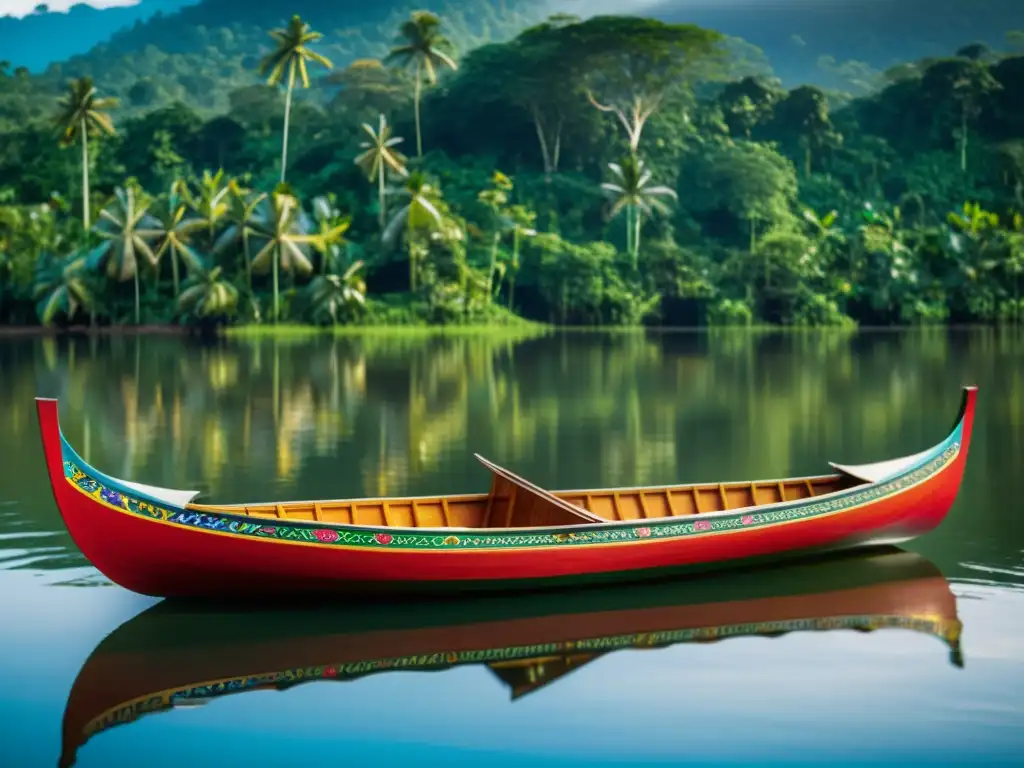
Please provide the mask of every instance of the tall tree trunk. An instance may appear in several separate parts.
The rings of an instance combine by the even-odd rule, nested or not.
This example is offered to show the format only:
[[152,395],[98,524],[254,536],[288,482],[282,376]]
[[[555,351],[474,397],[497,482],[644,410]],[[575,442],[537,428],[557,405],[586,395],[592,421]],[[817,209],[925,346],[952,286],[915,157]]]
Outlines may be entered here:
[[967,113],[967,109],[965,105],[962,110],[961,119],[960,149],[961,171],[966,174],[967,166],[968,129]]
[[290,114],[292,102],[292,97],[296,74],[296,68],[293,62],[289,70],[289,76],[286,94],[285,113],[284,119],[282,149],[280,182],[284,183],[286,175],[287,155],[290,121]]
[[633,235],[634,231],[632,223],[633,211],[632,206],[626,206],[625,210],[626,216],[626,250],[628,255],[633,256]]
[[494,296],[494,282],[493,278],[497,262],[497,255],[500,238],[500,232],[495,232],[492,243],[490,258],[490,264],[487,283],[488,295],[488,305],[493,304]]
[[411,233],[407,233],[407,245],[409,260],[409,274],[410,294],[416,291],[416,258],[414,237]]
[[417,157],[421,159],[422,153],[421,119],[420,108],[420,102],[422,87],[422,80],[421,65],[417,63],[415,78],[414,97],[414,102],[415,124],[417,144]]
[[531,106],[531,113],[542,156],[544,171],[548,181],[554,169],[539,110],[536,106]]
[[251,264],[247,226],[243,225],[242,228],[243,253],[245,264],[248,290],[250,301],[254,299],[253,292],[253,285]]
[[518,226],[513,231],[513,253],[511,267],[509,271],[509,285],[508,308],[514,312],[514,302],[515,280],[519,265],[519,231]]
[[556,173],[559,166],[560,160],[561,141],[563,120],[559,117],[556,126],[554,145],[552,161],[553,166],[552,171]]
[[134,273],[134,290],[135,312],[135,323],[137,327],[141,324],[140,313],[140,289],[139,266],[138,262],[136,262]]
[[382,232],[386,228],[385,187],[385,166],[382,161],[379,167],[378,174],[379,213],[379,223]]
[[634,269],[638,269],[638,258],[641,238],[642,214],[638,207],[634,207],[634,237],[633,246],[634,250],[633,255],[633,263]]
[[172,267],[172,271],[173,293],[176,298],[179,294],[179,273],[178,258],[176,248],[172,246],[168,249]]
[[82,118],[80,128],[82,143],[82,173],[83,217],[83,222],[85,231],[86,243],[88,240],[88,235],[90,228],[89,173],[87,126],[86,120]]
[[279,305],[279,268],[280,246],[275,244],[273,251],[273,305],[274,325],[278,325]]

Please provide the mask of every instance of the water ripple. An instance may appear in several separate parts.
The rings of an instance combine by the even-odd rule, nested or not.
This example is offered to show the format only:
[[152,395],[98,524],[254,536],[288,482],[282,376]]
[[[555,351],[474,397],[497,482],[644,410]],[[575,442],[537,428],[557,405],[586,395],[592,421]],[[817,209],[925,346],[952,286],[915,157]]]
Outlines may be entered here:
[[1024,589],[1024,567],[1004,567],[968,562],[963,562],[959,564],[964,568],[986,574],[990,574],[993,578],[989,579],[961,579],[965,581],[978,581],[982,583],[998,586],[1006,586],[1018,589]]

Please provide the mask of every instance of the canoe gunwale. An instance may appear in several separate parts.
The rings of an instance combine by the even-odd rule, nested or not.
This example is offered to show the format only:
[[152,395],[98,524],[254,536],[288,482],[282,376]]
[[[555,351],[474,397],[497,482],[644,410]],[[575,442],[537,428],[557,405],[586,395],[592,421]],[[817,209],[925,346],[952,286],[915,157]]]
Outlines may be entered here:
[[[736,516],[792,510],[807,506],[838,501],[891,484],[916,472],[955,445],[957,452],[961,449],[957,439],[976,387],[964,387],[961,406],[953,428],[944,440],[914,456],[916,460],[894,475],[872,482],[862,480],[851,486],[820,495],[756,505],[681,515],[527,527],[387,526],[288,518],[285,523],[291,528],[409,535],[426,537],[453,534],[479,535],[496,532],[507,534],[556,534],[563,531],[575,533],[633,528],[639,525],[654,527],[690,520],[713,522]],[[254,516],[243,512],[247,506],[274,506],[280,502],[226,505],[172,504],[137,490],[140,486],[120,480],[95,469],[81,458],[64,436],[57,421],[64,466],[70,462],[85,475],[110,486],[122,496],[169,508],[173,512],[213,515],[234,523],[277,525],[285,521],[271,516]],[[487,494],[458,494],[460,495],[298,501],[285,503],[289,505],[398,503],[414,499],[485,499]],[[705,486],[709,483],[694,483],[680,486],[641,486],[630,488],[604,488],[573,491],[555,490],[558,495],[616,492],[676,491]],[[822,475],[721,483],[726,487],[837,479],[845,472]],[[61,467],[59,472],[74,490],[117,511],[132,515],[130,510],[115,506],[91,495],[76,484]],[[58,401],[47,398],[36,398],[40,408],[51,407],[56,411]],[[152,522],[169,522],[153,518]]]
[[[652,528],[694,520],[712,522],[750,514],[791,511],[814,505],[827,504],[896,483],[920,470],[922,466],[954,448],[941,468],[920,480],[884,496],[893,496],[929,480],[953,462],[959,453],[960,444],[949,441],[952,445],[940,444],[921,465],[910,468],[896,476],[874,483],[860,483],[851,487],[818,496],[754,506],[655,518],[612,520],[602,523],[587,523],[543,526],[478,528],[462,527],[422,527],[370,525],[324,521],[262,517],[227,512],[218,507],[209,510],[174,507],[173,512],[215,516],[232,522],[266,526],[279,526],[283,524],[290,528],[360,532],[367,534],[398,534],[421,537],[434,537],[457,533],[474,535],[503,534],[541,534],[554,535],[563,532],[578,533],[633,528],[640,525]],[[94,497],[77,486],[70,478],[66,477],[68,484],[80,494],[115,511],[134,516],[131,511]],[[175,521],[142,517],[151,522],[176,525]],[[869,500],[834,512],[843,512],[860,507],[873,501]],[[124,497],[131,498],[142,494],[123,492]],[[203,532],[232,534],[228,531],[207,530]],[[161,504],[162,508],[174,505]]]

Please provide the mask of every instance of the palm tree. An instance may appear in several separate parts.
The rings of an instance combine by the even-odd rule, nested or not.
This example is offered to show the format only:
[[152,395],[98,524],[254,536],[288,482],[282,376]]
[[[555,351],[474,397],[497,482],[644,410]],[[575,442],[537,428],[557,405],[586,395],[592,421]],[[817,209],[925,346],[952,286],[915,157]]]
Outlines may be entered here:
[[0,239],[0,323],[4,323],[3,314],[3,305],[4,297],[13,269],[13,260],[8,252],[4,248],[4,242]]
[[440,196],[439,191],[430,184],[426,176],[421,171],[415,171],[408,176],[404,187],[395,191],[399,194],[408,197],[409,201],[395,213],[382,235],[382,240],[388,244],[393,243],[400,232],[405,231],[409,256],[410,282],[410,291],[415,291],[417,270],[416,257],[416,235],[422,232],[438,231],[442,224],[442,215],[436,204]]
[[179,293],[179,259],[184,263],[189,271],[201,266],[202,260],[189,244],[192,234],[207,223],[198,217],[186,218],[188,207],[183,192],[183,182],[179,180],[173,183],[166,197],[162,198],[152,216],[154,229],[140,229],[137,235],[147,240],[152,239],[156,248],[155,257],[158,262],[166,251],[169,255],[172,267],[173,294],[177,297]]
[[77,251],[65,259],[60,258],[48,253],[42,254],[36,264],[33,297],[38,300],[37,313],[43,325],[49,325],[57,314],[62,313],[70,320],[80,308],[91,311],[94,303],[93,296],[83,276],[86,266],[86,257]]
[[250,299],[258,322],[259,312],[254,300],[250,251],[250,238],[258,221],[257,210],[267,197],[266,193],[253,194],[250,190],[243,187],[238,181],[233,179],[229,183],[227,188],[226,209],[223,216],[228,225],[213,245],[212,250],[213,254],[220,254],[227,248],[241,242]]
[[117,106],[119,101],[114,98],[99,98],[91,77],[83,77],[70,82],[67,90],[59,103],[59,110],[54,120],[60,132],[60,142],[63,147],[70,146],[77,139],[81,141],[82,150],[83,220],[84,228],[87,234],[91,227],[89,201],[90,197],[88,143],[89,137],[102,134],[114,135],[115,131],[111,118],[104,112]]
[[389,169],[403,177],[409,175],[405,165],[407,159],[403,154],[393,147],[402,142],[404,138],[391,136],[391,129],[382,113],[379,117],[379,124],[376,130],[364,122],[361,127],[370,136],[370,141],[364,141],[359,144],[365,151],[356,157],[354,161],[367,176],[370,182],[378,182],[379,208],[379,219],[381,230],[385,229],[386,221],[385,192],[386,170]]
[[610,163],[609,166],[615,178],[615,182],[602,183],[601,187],[614,201],[610,214],[613,219],[624,209],[627,214],[627,251],[633,256],[634,268],[637,264],[643,213],[651,217],[656,212],[664,214],[669,213],[669,207],[659,198],[664,197],[678,198],[676,192],[667,186],[647,186],[652,177],[651,171],[645,169],[643,160],[630,154],[619,163]]
[[290,274],[301,273],[309,274],[313,268],[306,244],[319,243],[322,239],[319,234],[310,234],[311,226],[308,218],[304,215],[298,200],[284,185],[280,185],[260,206],[253,230],[255,236],[266,242],[253,258],[252,265],[253,270],[261,271],[271,268],[273,273],[273,307],[274,323],[277,324],[279,317],[279,270],[283,269]]
[[428,11],[414,11],[408,20],[403,23],[396,39],[397,45],[391,49],[384,61],[396,61],[403,67],[413,67],[415,78],[414,103],[417,149],[417,157],[422,157],[422,142],[420,112],[420,105],[423,77],[432,85],[437,82],[437,68],[443,65],[454,71],[459,67],[447,51],[452,49],[451,42],[441,33],[441,23],[438,16]]
[[365,306],[366,285],[362,278],[357,274],[364,264],[361,260],[351,264],[343,274],[328,273],[317,276],[309,284],[309,296],[314,322],[325,314],[330,317],[332,324],[337,324],[339,312],[354,305]]
[[498,170],[492,176],[492,187],[482,191],[478,194],[478,200],[490,210],[493,229],[489,268],[486,281],[488,299],[488,303],[493,303],[494,291],[494,274],[497,267],[497,255],[502,236],[510,227],[510,223],[505,206],[513,186],[511,180]]
[[351,218],[341,213],[333,204],[333,197],[318,196],[312,201],[313,217],[319,239],[312,242],[314,247],[321,255],[321,274],[326,274],[339,262],[342,245],[348,245],[344,236],[351,224]]
[[290,115],[293,90],[297,76],[305,89],[310,87],[307,61],[313,61],[329,69],[333,69],[333,64],[325,57],[309,49],[308,45],[322,38],[323,34],[312,31],[308,24],[304,23],[298,15],[293,15],[287,27],[273,30],[269,33],[277,43],[277,49],[262,59],[259,69],[261,75],[267,75],[267,84],[273,86],[278,86],[287,71],[285,115],[284,120],[280,182],[285,182]]
[[524,206],[518,204],[511,206],[507,211],[513,238],[512,260],[508,272],[509,293],[508,298],[508,309],[514,309],[514,294],[516,277],[520,267],[520,246],[522,237],[534,237],[537,233],[534,224],[538,215]]
[[116,188],[114,198],[108,206],[101,210],[95,231],[104,241],[89,255],[92,267],[105,263],[108,276],[119,281],[134,279],[135,322],[138,326],[141,322],[139,286],[140,257],[153,269],[157,263],[157,258],[151,246],[151,232],[156,231],[159,224],[148,212],[150,201],[144,192],[133,184],[129,184],[124,188]]
[[218,266],[208,270],[200,263],[190,268],[190,274],[184,285],[184,289],[178,298],[178,308],[184,313],[201,319],[220,316],[232,316],[237,308],[238,290],[233,284],[222,278],[222,268]]
[[198,182],[198,193],[194,195],[187,184],[181,185],[180,189],[188,205],[197,215],[207,228],[207,235],[208,245],[212,249],[216,241],[217,228],[228,211],[227,197],[230,191],[230,182],[225,183],[225,173],[222,168],[214,175],[208,170],[204,170],[201,178]]

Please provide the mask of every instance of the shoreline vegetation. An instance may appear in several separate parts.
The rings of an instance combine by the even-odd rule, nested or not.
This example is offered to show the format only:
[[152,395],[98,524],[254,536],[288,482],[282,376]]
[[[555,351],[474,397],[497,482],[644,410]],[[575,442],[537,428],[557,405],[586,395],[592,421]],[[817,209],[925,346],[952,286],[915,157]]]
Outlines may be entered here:
[[[297,16],[258,40],[231,42],[264,52],[245,60],[264,82],[232,88],[228,113],[203,114],[163,92],[156,63],[117,99],[84,73],[68,81],[58,102],[25,70],[0,70],[0,336],[55,332],[197,332],[239,335],[371,332],[419,333],[445,329],[516,334],[577,327],[777,328],[781,329],[1022,324],[1024,313],[1024,112],[1013,97],[1024,89],[1024,54],[968,44],[950,56],[893,66],[857,96],[830,94],[812,85],[784,89],[747,44],[700,27],[625,16],[552,16],[503,40],[461,50],[440,15],[416,10],[394,32],[381,57],[336,64],[318,51],[326,38]],[[201,71],[202,88],[217,88],[217,78]],[[1007,35],[1010,49],[1024,37]]]

